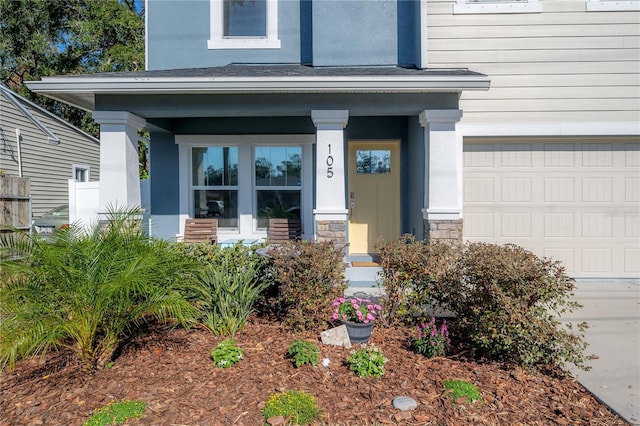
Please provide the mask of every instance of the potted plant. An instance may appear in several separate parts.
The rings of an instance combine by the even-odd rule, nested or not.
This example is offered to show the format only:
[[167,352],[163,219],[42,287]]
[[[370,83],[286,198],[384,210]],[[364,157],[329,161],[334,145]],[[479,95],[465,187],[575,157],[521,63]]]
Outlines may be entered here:
[[369,340],[377,315],[382,309],[380,305],[374,303],[368,299],[340,297],[334,300],[333,305],[334,308],[333,319],[340,321],[346,326],[351,343],[365,343]]

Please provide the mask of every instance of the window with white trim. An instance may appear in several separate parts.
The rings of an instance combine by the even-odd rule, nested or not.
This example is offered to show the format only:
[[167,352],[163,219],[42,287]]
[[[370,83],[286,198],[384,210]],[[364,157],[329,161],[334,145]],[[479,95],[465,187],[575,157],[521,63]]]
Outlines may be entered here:
[[208,43],[208,49],[266,49],[280,48],[281,43],[278,37],[278,0],[210,0],[210,39]]
[[194,217],[200,218],[207,217],[217,217],[219,228],[238,228],[238,148],[230,146],[209,146],[207,147],[192,147],[191,157],[192,161],[192,182]]
[[74,179],[78,182],[89,182],[90,178],[90,166],[86,165],[73,164],[72,168],[73,178]]
[[302,146],[255,146],[254,151],[254,174],[255,180],[257,229],[267,228],[269,218],[301,218],[302,192]]
[[540,13],[542,10],[541,5],[538,0],[458,0],[456,4],[454,4],[454,14],[480,14],[503,13]]
[[640,0],[587,0],[586,7],[587,11],[636,11],[640,10]]

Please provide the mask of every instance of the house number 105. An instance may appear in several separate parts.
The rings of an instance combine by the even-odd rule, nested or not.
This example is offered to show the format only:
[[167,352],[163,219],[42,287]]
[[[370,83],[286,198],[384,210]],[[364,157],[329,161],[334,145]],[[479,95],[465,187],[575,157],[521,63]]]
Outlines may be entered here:
[[327,178],[332,178],[334,174],[333,167],[334,159],[332,155],[331,154],[331,144],[328,144],[328,154],[326,160],[327,170],[326,174]]

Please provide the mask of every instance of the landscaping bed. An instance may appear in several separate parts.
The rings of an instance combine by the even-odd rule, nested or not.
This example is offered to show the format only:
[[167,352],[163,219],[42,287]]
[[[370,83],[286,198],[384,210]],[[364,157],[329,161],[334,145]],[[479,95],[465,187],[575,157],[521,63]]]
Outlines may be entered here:
[[[515,425],[623,425],[628,424],[601,404],[574,379],[554,377],[505,367],[497,363],[482,363],[466,360],[464,354],[430,359],[415,353],[409,346],[414,329],[375,327],[370,341],[381,349],[387,359],[385,375],[380,378],[360,379],[343,364],[351,350],[345,348],[322,346],[316,333],[292,333],[276,322],[254,318],[235,339],[246,355],[241,362],[227,369],[215,368],[208,354],[222,339],[204,330],[151,330],[124,348],[111,367],[90,374],[84,373],[71,355],[64,352],[50,353],[45,360],[33,359],[19,362],[14,370],[0,373],[0,425],[81,425],[93,411],[113,401],[140,400],[149,403],[140,420],[129,420],[126,424],[155,425],[263,425],[261,410],[271,394],[294,389],[306,391],[316,398],[321,414],[317,424],[346,425],[404,424],[411,425]],[[320,358],[330,358],[329,367],[304,365],[297,369],[285,356],[288,347],[295,338],[306,338],[320,345]],[[462,400],[454,401],[447,397],[442,382],[447,379],[463,379],[475,384],[480,390],[484,403],[469,404]],[[392,400],[399,395],[409,396],[419,403],[412,412],[401,412],[393,407]]]

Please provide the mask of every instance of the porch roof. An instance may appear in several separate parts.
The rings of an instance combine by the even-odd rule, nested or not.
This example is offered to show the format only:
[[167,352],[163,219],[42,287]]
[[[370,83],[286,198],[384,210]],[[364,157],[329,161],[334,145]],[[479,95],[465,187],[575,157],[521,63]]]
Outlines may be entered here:
[[231,64],[221,67],[105,73],[43,77],[41,81],[32,81],[25,83],[32,91],[90,111],[95,110],[96,95],[213,94],[321,93],[459,93],[465,90],[488,90],[490,81],[486,75],[464,69],[415,69],[396,67],[316,67],[293,64],[261,65]]

